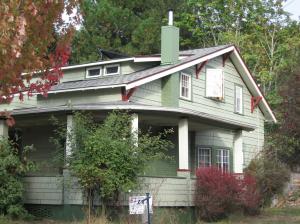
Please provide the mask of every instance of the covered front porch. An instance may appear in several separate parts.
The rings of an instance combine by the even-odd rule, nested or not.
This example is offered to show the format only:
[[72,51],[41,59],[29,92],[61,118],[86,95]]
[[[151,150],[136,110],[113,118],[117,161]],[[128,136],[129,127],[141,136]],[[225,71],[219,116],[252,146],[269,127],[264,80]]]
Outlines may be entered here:
[[[237,173],[241,173],[243,168],[242,127],[236,124],[231,124],[224,122],[216,121],[194,115],[167,111],[130,109],[132,116],[132,130],[137,130],[146,131],[151,127],[152,132],[156,133],[166,128],[172,128],[175,132],[168,137],[174,144],[174,148],[167,153],[174,159],[168,160],[153,161],[141,176],[141,186],[139,190],[124,194],[120,200],[126,205],[128,196],[131,195],[143,194],[148,191],[154,196],[154,206],[193,206],[194,182],[194,172],[197,167],[201,165],[210,165],[214,164],[226,167],[232,171]],[[62,122],[66,124],[67,129],[72,128],[73,115],[72,110],[66,110],[62,111],[49,111],[41,113],[20,113],[15,115],[16,125],[14,128],[10,128],[10,133],[19,133],[23,146],[33,144],[36,150],[30,154],[30,158],[38,164],[38,170],[24,178],[25,186],[25,203],[31,204],[48,205],[82,205],[84,202],[82,193],[80,188],[74,179],[70,181],[67,170],[66,164],[55,162],[54,156],[56,156],[53,144],[49,140],[55,128],[50,118],[53,115]],[[105,118],[111,109],[105,110],[89,110],[93,115],[97,122],[102,122]],[[73,152],[70,148],[66,147],[64,152],[59,156],[64,157]],[[3,134],[8,131],[4,121],[2,119],[1,128]],[[225,153],[217,154],[221,150],[226,150],[228,154]]]

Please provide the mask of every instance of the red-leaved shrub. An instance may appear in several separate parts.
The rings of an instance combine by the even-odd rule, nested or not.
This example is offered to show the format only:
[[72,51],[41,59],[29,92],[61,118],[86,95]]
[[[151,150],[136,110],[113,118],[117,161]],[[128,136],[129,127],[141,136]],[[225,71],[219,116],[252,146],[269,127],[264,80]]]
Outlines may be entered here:
[[248,214],[253,214],[258,212],[260,203],[260,198],[257,192],[255,179],[251,175],[239,176],[235,176],[233,173],[225,172],[215,167],[206,167],[197,169],[196,174],[197,178],[196,185],[195,204],[199,217],[204,220],[213,221],[223,218],[236,211],[241,209]]

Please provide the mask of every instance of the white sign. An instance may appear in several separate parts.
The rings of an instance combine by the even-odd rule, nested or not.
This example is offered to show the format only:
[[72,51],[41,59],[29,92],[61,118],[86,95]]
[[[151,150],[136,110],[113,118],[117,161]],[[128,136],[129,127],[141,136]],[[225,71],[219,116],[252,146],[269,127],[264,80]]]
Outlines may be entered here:
[[[129,198],[129,214],[142,214],[147,213],[147,201],[146,196],[132,196],[130,197]],[[150,213],[153,213],[152,204],[152,196],[150,196],[149,201]]]

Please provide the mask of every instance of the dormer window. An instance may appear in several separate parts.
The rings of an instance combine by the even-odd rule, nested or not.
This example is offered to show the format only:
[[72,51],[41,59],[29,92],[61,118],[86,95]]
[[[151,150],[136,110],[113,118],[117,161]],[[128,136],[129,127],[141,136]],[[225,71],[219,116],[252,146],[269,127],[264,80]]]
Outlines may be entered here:
[[206,69],[206,97],[212,98],[218,100],[223,100],[224,98],[224,79],[223,70],[221,69]]
[[102,75],[102,71],[101,67],[95,67],[91,68],[88,68],[86,71],[86,77],[89,78],[93,78],[98,77]]
[[104,75],[115,75],[120,74],[120,65],[118,64],[111,64],[113,65],[108,65],[104,66]]

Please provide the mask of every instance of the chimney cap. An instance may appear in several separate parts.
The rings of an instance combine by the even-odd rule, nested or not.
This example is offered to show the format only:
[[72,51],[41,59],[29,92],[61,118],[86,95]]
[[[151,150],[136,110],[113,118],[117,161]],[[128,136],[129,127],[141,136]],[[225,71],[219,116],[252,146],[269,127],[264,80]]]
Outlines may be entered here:
[[173,9],[169,9],[168,12],[168,24],[169,26],[173,26]]

